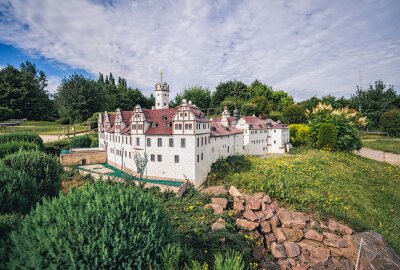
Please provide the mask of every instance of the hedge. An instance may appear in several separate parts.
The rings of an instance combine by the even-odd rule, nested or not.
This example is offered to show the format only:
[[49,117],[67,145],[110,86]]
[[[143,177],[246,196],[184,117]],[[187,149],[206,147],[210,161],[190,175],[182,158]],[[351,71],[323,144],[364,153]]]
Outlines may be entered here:
[[38,134],[25,132],[20,132],[22,133],[1,134],[0,137],[0,144],[2,144],[12,142],[27,142],[34,143],[38,145],[40,149],[44,149],[44,146],[43,141]]
[[309,126],[302,124],[291,124],[290,126],[289,124],[290,136],[290,141],[293,146],[310,145],[312,144],[312,134],[311,129]]
[[91,138],[89,136],[85,135],[81,136],[78,136],[74,137],[71,139],[69,147],[72,148],[89,148],[92,142]]
[[400,110],[398,109],[396,110],[392,110],[384,113],[381,118],[381,124],[384,131],[389,133],[390,135],[400,137]]
[[54,196],[58,194],[61,188],[61,176],[63,169],[62,167],[56,159],[48,155],[43,152],[37,151],[19,151],[15,153],[7,156],[3,159],[3,163],[8,166],[16,170],[23,172],[36,182],[40,197],[47,196]]
[[0,214],[11,213],[27,213],[32,207],[39,199],[36,183],[31,178],[19,171],[17,171],[2,164],[0,164]]
[[32,142],[18,141],[11,141],[13,142],[1,143],[0,144],[0,159],[6,156],[14,153],[20,150],[39,150],[40,148],[37,144]]
[[321,125],[318,132],[317,141],[316,143],[318,148],[322,149],[333,150],[336,148],[337,138],[337,130],[334,124],[325,123],[323,124],[321,124]]
[[64,269],[68,268],[101,269],[159,269],[161,249],[173,241],[172,237],[173,233],[172,228],[161,207],[158,200],[132,186],[120,183],[99,182],[79,189],[74,189],[67,194],[62,194],[58,197],[51,200],[46,199],[23,220],[18,230],[11,233],[13,248],[8,269]]

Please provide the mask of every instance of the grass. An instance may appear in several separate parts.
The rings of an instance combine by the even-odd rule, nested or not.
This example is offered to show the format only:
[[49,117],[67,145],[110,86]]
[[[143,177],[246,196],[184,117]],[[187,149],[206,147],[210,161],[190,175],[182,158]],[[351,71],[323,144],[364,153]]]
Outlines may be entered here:
[[[55,122],[45,121],[27,121],[15,127],[15,131],[18,132],[33,132],[37,133],[41,135],[58,135],[58,131],[62,135],[63,133],[67,134],[67,129],[64,131],[62,127],[65,126]],[[77,125],[76,124],[75,129],[77,132],[81,131],[85,131],[86,126],[82,125]],[[6,127],[1,130],[0,129],[0,133],[8,133],[12,132],[12,127]],[[72,134],[72,126],[70,126],[69,133]]]
[[386,139],[380,139],[378,140],[367,140],[363,141],[363,145],[364,147],[382,151],[389,152],[397,154],[400,154],[400,140]]
[[361,157],[348,153],[336,153],[314,150],[310,150],[302,153],[275,158],[245,157],[239,157],[221,161],[213,166],[213,170],[208,179],[210,185],[222,184],[227,186],[232,185],[248,191],[265,191],[285,205],[290,208],[303,211],[314,211],[323,217],[333,217],[350,225],[357,230],[361,231],[371,229],[380,232],[395,250],[400,254],[400,188],[400,168]]

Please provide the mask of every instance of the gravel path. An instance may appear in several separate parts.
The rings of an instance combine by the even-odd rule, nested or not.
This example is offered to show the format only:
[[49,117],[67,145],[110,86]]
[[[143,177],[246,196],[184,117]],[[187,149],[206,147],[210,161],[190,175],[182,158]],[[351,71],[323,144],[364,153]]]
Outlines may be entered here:
[[397,165],[400,166],[400,155],[395,154],[378,150],[375,150],[367,148],[362,148],[357,154],[364,157],[376,160],[381,162],[385,162],[393,165]]

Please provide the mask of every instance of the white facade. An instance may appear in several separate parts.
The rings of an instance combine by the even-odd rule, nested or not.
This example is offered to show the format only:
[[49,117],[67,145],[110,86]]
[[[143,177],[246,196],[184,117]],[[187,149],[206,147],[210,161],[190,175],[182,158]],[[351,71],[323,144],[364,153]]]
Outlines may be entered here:
[[99,146],[107,151],[107,162],[115,166],[134,173],[137,171],[133,156],[137,153],[142,156],[147,155],[148,159],[144,177],[155,179],[190,180],[197,188],[203,183],[211,169],[211,165],[219,159],[238,154],[261,155],[269,153],[285,153],[285,147],[289,142],[289,130],[287,126],[270,120],[262,120],[252,116],[239,117],[236,109],[234,117],[230,117],[226,107],[221,117],[213,120],[207,119],[200,109],[185,100],[181,105],[175,108],[168,108],[169,96],[157,96],[158,92],[165,92],[168,86],[164,88],[158,83],[155,90],[156,94],[156,109],[142,109],[138,104],[133,111],[122,111],[118,110],[113,114],[105,113],[99,115]]
[[155,86],[155,109],[164,109],[169,108],[169,86],[165,81],[164,84],[157,83]]

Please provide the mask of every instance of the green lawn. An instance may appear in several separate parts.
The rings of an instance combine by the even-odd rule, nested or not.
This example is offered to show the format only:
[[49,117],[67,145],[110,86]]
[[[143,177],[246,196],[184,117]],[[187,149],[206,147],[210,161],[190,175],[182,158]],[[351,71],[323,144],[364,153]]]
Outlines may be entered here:
[[[63,125],[59,124],[55,122],[45,121],[27,121],[15,127],[15,131],[18,132],[33,132],[37,133],[41,135],[57,135],[59,131],[62,136],[63,133],[67,134],[67,129],[66,127],[63,131]],[[77,125],[76,124],[75,129],[77,132],[85,130],[85,126],[81,125]],[[12,128],[11,127],[7,127],[4,129],[0,129],[0,133],[7,133],[11,132]],[[70,126],[69,133],[72,134],[72,126]],[[59,128],[61,129],[58,131],[58,127]]]
[[363,143],[363,147],[371,148],[372,149],[379,150],[387,152],[395,153],[396,154],[400,154],[400,139],[395,140],[391,139],[381,139],[377,140],[364,140]]
[[333,217],[350,225],[357,230],[373,229],[381,233],[393,248],[400,254],[400,168],[361,157],[348,153],[335,153],[313,150],[301,154],[272,158],[248,157],[239,157],[223,161],[213,167],[213,171],[208,178],[210,185],[222,184],[227,186],[232,185],[248,191],[264,191],[280,201],[284,205],[294,209],[305,211],[315,211],[323,217]]

